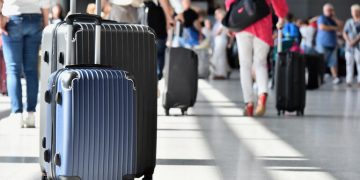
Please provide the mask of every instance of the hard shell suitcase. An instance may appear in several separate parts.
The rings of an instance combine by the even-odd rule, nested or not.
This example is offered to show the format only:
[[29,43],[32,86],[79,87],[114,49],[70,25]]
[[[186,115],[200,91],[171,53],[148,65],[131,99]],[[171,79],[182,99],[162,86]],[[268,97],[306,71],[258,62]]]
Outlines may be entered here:
[[165,110],[166,115],[169,115],[169,108],[180,108],[183,115],[186,113],[187,109],[195,104],[196,100],[198,85],[198,58],[195,52],[189,49],[179,47],[177,48],[168,48],[166,52],[165,73],[165,87],[163,97],[163,106]]
[[[108,21],[102,21],[101,26],[101,48],[100,52],[101,64],[124,70],[132,74],[137,81],[137,122],[138,126],[137,143],[137,156],[136,171],[137,177],[144,175],[150,178],[153,174],[156,162],[156,141],[157,119],[157,100],[156,96],[157,92],[156,61],[155,35],[149,27],[141,25],[124,24]],[[91,64],[94,57],[94,41],[95,25],[87,18],[83,16],[75,21],[72,26],[72,33],[68,33],[68,25],[64,22],[49,26],[45,28],[42,41],[41,78],[41,99],[44,99],[47,83],[46,77],[57,70],[62,68],[66,65],[81,64]],[[46,103],[42,100],[40,103],[40,113],[41,127],[46,125],[45,117],[47,113],[43,110]],[[42,161],[44,152],[40,150],[40,163],[43,171],[44,169],[44,162]],[[71,35],[72,41],[66,41],[68,35]],[[40,137],[43,137],[43,128],[40,128]],[[70,56],[69,62],[65,62],[66,56]],[[66,48],[69,48],[69,53],[67,54]]]
[[[278,52],[278,58],[276,62],[275,86],[276,98],[276,107],[278,111],[278,115],[287,111],[291,112],[296,111],[298,115],[303,115],[304,113],[306,98],[305,72],[305,61],[304,56],[298,53],[292,52]],[[279,51],[281,51],[281,44],[279,47]],[[281,38],[279,38],[279,42],[281,42]],[[281,37],[281,34],[278,36]]]
[[105,68],[93,67],[94,68],[78,66],[61,69],[52,74],[49,79],[48,91],[46,92],[47,112],[47,119],[45,135],[42,140],[42,147],[44,150],[46,177],[50,179],[100,180],[105,179],[110,180],[131,179],[135,178],[136,148],[136,94],[134,81],[123,71]]

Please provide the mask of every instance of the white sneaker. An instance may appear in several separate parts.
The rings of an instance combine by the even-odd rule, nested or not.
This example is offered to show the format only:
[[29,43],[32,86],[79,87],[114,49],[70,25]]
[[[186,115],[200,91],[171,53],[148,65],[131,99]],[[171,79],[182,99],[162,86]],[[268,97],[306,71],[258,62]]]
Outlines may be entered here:
[[334,78],[333,82],[331,83],[336,84],[340,84],[340,82],[341,82],[339,78]]
[[27,113],[23,121],[24,122],[22,128],[35,128],[35,113],[33,112],[27,112]]

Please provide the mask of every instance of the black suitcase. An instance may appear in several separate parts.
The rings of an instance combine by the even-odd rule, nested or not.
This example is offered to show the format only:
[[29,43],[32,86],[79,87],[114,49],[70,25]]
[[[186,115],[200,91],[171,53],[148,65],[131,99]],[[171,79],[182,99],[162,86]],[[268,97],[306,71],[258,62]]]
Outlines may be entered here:
[[308,75],[306,88],[309,90],[314,90],[319,88],[321,84],[321,79],[322,63],[324,62],[322,54],[307,54],[305,55],[306,67],[308,71]]
[[195,52],[189,49],[179,47],[177,48],[168,48],[166,52],[165,71],[164,69],[165,79],[165,87],[163,95],[163,106],[165,110],[166,115],[169,115],[170,108],[180,108],[183,115],[185,114],[188,108],[194,106],[196,101],[198,85],[198,58]]
[[[277,61],[276,62],[275,86],[276,98],[276,107],[279,115],[287,111],[292,112],[296,111],[298,115],[304,115],[304,112],[306,100],[305,70],[305,61],[304,56],[298,53],[292,52],[279,52]],[[281,39],[280,37],[280,42],[282,42]],[[281,49],[281,46],[278,48]]]
[[[108,21],[101,24],[101,64],[124,70],[133,75],[136,80],[137,88],[137,123],[138,127],[137,142],[136,171],[137,177],[144,175],[146,179],[151,178],[156,164],[156,143],[157,121],[157,91],[156,58],[155,35],[149,26],[129,24],[122,24]],[[79,64],[93,64],[94,54],[94,42],[95,24],[89,22],[86,17],[82,16],[81,20],[75,21],[72,27],[73,30],[71,34],[73,39],[70,44],[66,41],[68,33],[68,25],[61,23],[49,26],[45,28],[42,41],[42,48],[41,52],[42,56],[41,69],[41,98],[44,99],[44,95],[46,90],[47,79],[52,72],[62,68],[66,65]],[[40,116],[41,126],[46,126],[46,111],[44,110],[46,104],[43,99],[40,104]],[[67,54],[72,57],[70,62],[65,62]],[[40,159],[44,159],[44,151],[40,150]],[[67,47],[70,47],[70,54],[65,53]],[[44,137],[44,132],[40,130],[40,138]],[[41,166],[44,171],[43,161],[41,161]]]

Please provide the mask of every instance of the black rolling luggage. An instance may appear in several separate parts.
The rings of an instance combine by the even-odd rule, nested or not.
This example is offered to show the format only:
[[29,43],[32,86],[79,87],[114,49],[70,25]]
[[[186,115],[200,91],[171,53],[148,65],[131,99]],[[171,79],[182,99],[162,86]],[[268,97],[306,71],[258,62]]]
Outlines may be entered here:
[[305,57],[306,63],[306,67],[308,71],[308,76],[307,80],[306,87],[308,90],[314,90],[319,88],[321,84],[321,73],[322,63],[324,62],[322,54],[306,54]]
[[165,87],[163,95],[163,106],[165,110],[165,113],[168,117],[170,108],[180,108],[183,116],[185,115],[189,107],[193,107],[196,101],[198,85],[198,56],[193,50],[181,47],[179,47],[179,40],[181,32],[181,26],[180,22],[177,22],[176,25],[174,38],[170,37],[171,41],[171,44],[175,47],[171,47],[166,50],[165,61],[164,73],[165,81]]
[[[148,26],[131,24],[124,24],[108,21],[103,21],[101,25],[101,64],[124,70],[133,75],[136,80],[137,90],[137,121],[138,129],[137,140],[136,171],[137,177],[144,175],[146,179],[150,179],[154,171],[156,160],[156,141],[157,119],[157,92],[156,59],[155,34]],[[44,97],[47,85],[47,79],[51,73],[62,68],[66,65],[83,64],[93,64],[94,54],[94,39],[95,27],[94,23],[89,22],[88,18],[82,15],[73,24],[72,33],[68,33],[68,27],[64,22],[46,27],[43,34],[41,52],[42,56],[41,67],[41,89],[40,116],[41,126],[46,126],[46,115]],[[44,159],[44,151],[40,150],[40,160]],[[71,35],[73,40],[69,42],[66,41],[67,35]],[[40,134],[40,138],[44,137],[44,133],[41,129]],[[65,62],[66,56],[70,56],[69,62]],[[41,166],[44,171],[43,160]],[[76,2],[73,0],[72,5]],[[69,47],[69,51],[65,50]]]
[[180,108],[183,115],[186,113],[187,109],[195,104],[196,100],[198,84],[198,60],[197,56],[195,52],[189,49],[179,47],[177,48],[171,48],[167,49],[165,59],[166,57],[165,72],[165,87],[163,99],[163,106],[165,110],[166,115],[169,115],[169,108]]
[[[278,47],[279,51],[278,58],[276,62],[275,88],[276,96],[276,107],[279,115],[287,111],[292,112],[296,111],[298,115],[303,115],[304,113],[306,98],[305,72],[305,61],[304,56],[298,53],[290,52],[281,52],[281,47]],[[279,45],[282,42],[281,33],[279,33]]]

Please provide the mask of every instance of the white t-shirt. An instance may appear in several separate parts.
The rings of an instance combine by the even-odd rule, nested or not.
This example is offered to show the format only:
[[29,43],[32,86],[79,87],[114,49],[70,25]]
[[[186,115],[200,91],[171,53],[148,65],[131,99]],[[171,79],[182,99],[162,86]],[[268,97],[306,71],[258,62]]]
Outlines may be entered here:
[[41,13],[41,8],[50,8],[50,0],[4,0],[2,11],[2,14],[5,16],[18,15],[22,14]]
[[312,44],[316,30],[314,27],[310,26],[303,26],[300,28],[300,32],[302,36],[301,46],[303,47],[305,46],[310,47],[314,46]]

